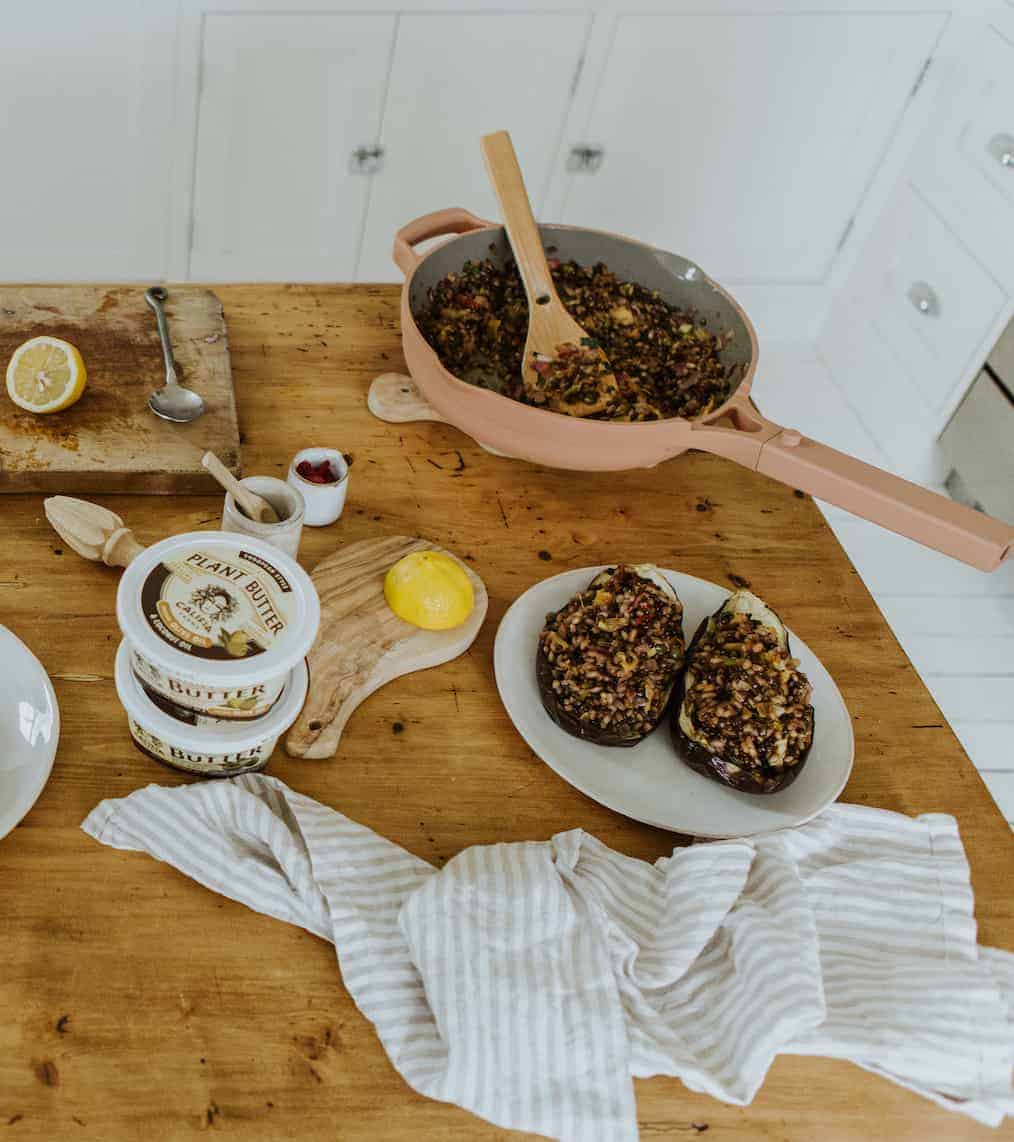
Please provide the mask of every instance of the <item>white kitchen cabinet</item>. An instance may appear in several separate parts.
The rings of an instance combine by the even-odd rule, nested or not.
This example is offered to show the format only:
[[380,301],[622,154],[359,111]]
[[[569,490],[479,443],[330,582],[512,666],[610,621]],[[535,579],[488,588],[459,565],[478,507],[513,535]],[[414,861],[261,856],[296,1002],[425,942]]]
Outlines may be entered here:
[[886,148],[919,73],[946,18],[943,13],[866,11],[669,12],[617,15],[612,38],[596,89],[581,141],[602,149],[601,165],[592,173],[572,173],[564,198],[564,221],[618,231],[690,256],[724,284],[793,285],[824,282],[845,231]]
[[73,6],[59,0],[4,5],[0,50],[0,92],[3,177],[0,181],[0,274],[6,280],[76,280],[157,278],[164,273],[169,155],[166,140],[172,109],[174,11],[129,0],[96,0]]
[[351,157],[356,148],[372,146],[379,129],[386,74],[395,23],[395,15],[336,12],[234,12],[206,14],[203,24],[189,277],[199,280],[350,280],[354,273],[370,178],[354,171]]
[[544,198],[581,56],[589,18],[586,12],[490,12],[405,12],[399,21],[380,139],[385,151],[382,169],[374,176],[357,278],[361,280],[392,280],[400,277],[389,255],[395,231],[416,216],[447,206],[461,205],[484,217],[498,218],[496,203],[487,179],[479,145],[480,135],[501,129],[510,129],[537,214]]
[[[1014,311],[1014,203],[1005,179],[1013,169],[991,145],[998,135],[1013,133],[1014,20],[995,9],[978,20],[969,17],[950,47],[950,67],[943,70],[924,130],[885,207],[862,246],[819,335],[818,349],[860,413],[868,412],[870,428],[894,468],[920,481],[942,481],[949,469],[936,439]],[[870,360],[873,342],[887,351]]]

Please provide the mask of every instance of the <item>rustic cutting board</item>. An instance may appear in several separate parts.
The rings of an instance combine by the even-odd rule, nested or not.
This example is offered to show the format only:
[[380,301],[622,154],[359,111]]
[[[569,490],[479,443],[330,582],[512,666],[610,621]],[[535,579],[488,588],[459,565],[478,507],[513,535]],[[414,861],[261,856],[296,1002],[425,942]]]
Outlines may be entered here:
[[310,688],[303,710],[286,738],[286,750],[290,755],[308,758],[333,757],[349,717],[368,696],[394,678],[444,663],[462,654],[473,643],[485,617],[489,600],[483,581],[463,562],[474,589],[474,606],[470,616],[460,627],[441,631],[424,631],[402,620],[387,606],[382,589],[386,571],[400,558],[416,550],[446,550],[424,539],[395,536],[360,541],[346,546],[317,565],[311,575],[321,602],[321,629],[308,657]]
[[207,412],[191,424],[171,424],[156,417],[147,406],[148,395],[163,383],[164,370],[154,314],[144,301],[144,286],[0,286],[0,376],[17,346],[31,337],[47,334],[68,340],[79,348],[88,373],[88,387],[79,401],[67,411],[41,416],[21,410],[0,390],[0,492],[197,492],[218,487],[199,462],[205,451],[212,450],[239,476],[239,440],[226,328],[221,303],[210,290],[189,286],[170,286],[166,308],[180,380],[203,396]]

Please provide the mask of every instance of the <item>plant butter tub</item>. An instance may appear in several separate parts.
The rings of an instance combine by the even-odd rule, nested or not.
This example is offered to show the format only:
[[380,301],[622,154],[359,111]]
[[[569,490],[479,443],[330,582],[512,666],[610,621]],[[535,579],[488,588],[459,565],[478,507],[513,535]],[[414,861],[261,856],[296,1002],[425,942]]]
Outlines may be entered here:
[[305,661],[300,661],[291,671],[283,687],[281,695],[268,714],[256,720],[209,728],[183,723],[152,702],[142,688],[131,666],[131,652],[125,640],[120,643],[115,662],[115,681],[118,697],[127,714],[129,729],[135,745],[142,753],[175,769],[205,777],[225,777],[262,770],[270,758],[278,739],[294,722],[303,706],[307,691],[308,673]]
[[308,575],[291,557],[253,536],[222,532],[193,532],[174,536],[147,548],[131,562],[121,579],[117,597],[117,620],[129,649],[132,668],[140,684],[167,715],[201,729],[217,723],[252,721],[267,716],[280,696],[293,668],[303,660],[317,635],[320,619],[319,599]]

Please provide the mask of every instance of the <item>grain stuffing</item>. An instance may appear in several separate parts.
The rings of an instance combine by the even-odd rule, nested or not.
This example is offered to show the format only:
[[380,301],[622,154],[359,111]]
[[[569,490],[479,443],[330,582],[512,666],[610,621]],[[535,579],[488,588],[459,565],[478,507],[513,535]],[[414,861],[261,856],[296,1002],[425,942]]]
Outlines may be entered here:
[[[710,330],[701,315],[669,305],[658,292],[618,278],[603,262],[590,266],[549,258],[555,287],[567,310],[589,335],[587,344],[562,346],[564,360],[541,364],[542,385],[523,383],[522,366],[528,323],[528,304],[520,276],[513,261],[502,269],[490,259],[466,262],[460,272],[448,274],[430,289],[417,321],[422,333],[448,371],[463,380],[527,404],[594,419],[646,421],[675,417],[698,418],[719,407],[728,398],[738,379],[738,366],[724,364],[721,354],[732,333]],[[604,353],[611,369],[595,365],[599,352]]]
[[682,606],[669,582],[654,567],[621,565],[599,573],[586,588],[559,610],[547,615],[538,643],[537,676],[544,706],[556,722],[573,735],[607,745],[633,745],[653,729],[662,718],[683,660]]

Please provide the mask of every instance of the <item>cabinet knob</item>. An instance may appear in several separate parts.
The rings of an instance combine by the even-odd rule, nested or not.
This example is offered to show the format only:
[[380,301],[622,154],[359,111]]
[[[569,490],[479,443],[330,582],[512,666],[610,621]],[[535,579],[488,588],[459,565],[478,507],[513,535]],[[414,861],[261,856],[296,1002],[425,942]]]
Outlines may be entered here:
[[349,168],[350,173],[360,175],[372,175],[382,169],[385,153],[385,147],[378,145],[363,145],[356,148],[350,155]]
[[987,145],[987,149],[996,159],[1001,166],[1008,168],[1014,167],[1014,135],[1006,133],[1000,133],[993,136]]
[[922,314],[929,316],[937,316],[940,311],[940,304],[938,296],[928,282],[918,281],[910,285],[907,291],[907,297],[915,308]]
[[579,144],[571,147],[566,166],[568,171],[579,173],[593,173],[599,171],[604,158],[604,147],[586,144]]

